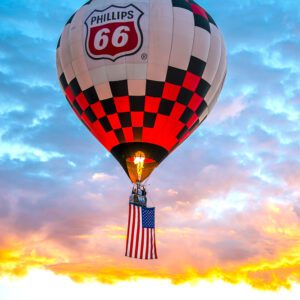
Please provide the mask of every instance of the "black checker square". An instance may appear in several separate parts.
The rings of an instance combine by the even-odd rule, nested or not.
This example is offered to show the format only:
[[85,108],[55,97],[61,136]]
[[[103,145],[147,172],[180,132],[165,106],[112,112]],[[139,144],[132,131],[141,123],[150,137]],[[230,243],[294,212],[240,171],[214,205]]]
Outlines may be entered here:
[[200,97],[205,98],[205,97],[211,86],[208,82],[203,79],[202,78],[196,90],[196,92]]
[[157,114],[153,113],[151,113],[145,112],[144,115],[144,122],[143,126],[149,128],[154,128],[156,117]]
[[71,23],[75,15],[75,12],[69,19],[66,24],[66,25]]
[[176,138],[179,140],[181,140],[183,137],[188,131],[188,127],[186,126],[185,126],[184,127],[179,133]]
[[82,92],[78,82],[76,78],[74,78],[70,83],[70,88],[74,97],[76,97]]
[[199,118],[192,126],[189,130],[189,132],[193,132],[200,124]]
[[75,100],[72,105],[78,113],[80,116],[83,112],[83,111],[76,100]]
[[210,33],[211,33],[210,25],[207,19],[206,19],[202,16],[198,14],[194,14],[195,27],[196,26],[202,28]]
[[101,117],[103,118],[99,119],[99,121],[102,126],[106,132],[108,132],[112,130],[111,124],[110,123],[107,117]]
[[65,76],[63,72],[59,79],[62,86],[65,91],[68,86],[68,84]]
[[142,141],[142,136],[143,128],[141,127],[133,127],[133,132],[134,140],[137,141]]
[[143,96],[130,96],[130,110],[133,112],[140,112],[144,111],[145,107],[145,97]]
[[174,101],[170,101],[165,99],[162,99],[160,103],[159,110],[158,108],[158,113],[162,114],[163,115],[169,116],[171,113],[175,103]]
[[60,36],[58,41],[57,44],[57,50],[60,46],[61,40],[61,36]]
[[90,0],[83,5],[84,6],[89,5],[93,0]]
[[177,98],[177,102],[182,104],[184,105],[188,105],[194,93],[191,91],[185,88],[181,88],[179,94]]
[[99,99],[96,91],[94,87],[93,86],[87,89],[88,90],[83,91],[83,93],[86,99],[89,104],[93,104],[99,101]]
[[196,113],[199,118],[207,108],[208,107],[207,103],[203,100],[198,108],[197,107]]
[[93,123],[97,120],[97,118],[93,111],[89,106],[85,111],[86,112],[84,112],[92,124]]
[[124,134],[122,129],[118,129],[113,131],[115,132],[117,138],[120,143],[125,143],[126,141]]
[[163,93],[164,87],[164,82],[149,80],[147,80],[146,83],[146,94],[147,96],[156,97],[161,97]]
[[102,100],[101,103],[104,110],[107,115],[110,115],[116,113],[117,111],[115,104],[113,99],[112,98],[110,99]]
[[117,97],[128,96],[128,84],[127,80],[122,80],[120,81],[112,81],[110,82],[110,86],[113,97]]
[[211,16],[212,15],[209,15],[206,11],[207,17],[208,15],[209,22],[213,24],[218,28],[218,27],[214,20]]
[[186,71],[184,70],[179,69],[174,67],[169,66],[168,69],[166,78],[166,82],[171,83],[177,85],[182,85],[184,81],[186,75]]
[[174,7],[178,7],[186,9],[192,11],[190,4],[186,1],[180,0],[172,0],[173,6]]
[[188,122],[193,115],[194,113],[188,106],[183,113],[180,119],[181,122],[185,124]]
[[126,112],[124,113],[120,113],[118,114],[119,118],[122,128],[131,127],[132,125],[131,117],[131,113],[130,112]]
[[196,57],[192,56],[191,55],[190,63],[189,61],[188,71],[198,76],[202,77],[204,71],[206,66],[206,62]]

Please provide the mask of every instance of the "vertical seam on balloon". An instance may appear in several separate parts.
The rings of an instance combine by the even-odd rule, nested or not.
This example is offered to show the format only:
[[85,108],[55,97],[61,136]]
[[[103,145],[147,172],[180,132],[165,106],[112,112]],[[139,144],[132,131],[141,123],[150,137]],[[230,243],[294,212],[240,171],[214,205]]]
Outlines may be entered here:
[[[211,89],[213,85],[214,87],[215,81],[219,73],[222,69],[220,68],[221,66],[221,61],[223,53],[223,44],[224,46],[223,38],[219,29],[214,25],[211,26],[215,26],[215,27],[217,30],[220,42],[220,54],[218,62],[218,67],[214,75],[212,80],[210,89]],[[216,94],[217,96],[218,91],[220,87],[220,83],[217,83],[217,87],[218,86],[216,90],[211,96],[210,98],[213,99]],[[210,100],[209,102],[207,97],[205,97],[205,100],[209,108],[209,105],[211,101]],[[225,53],[224,54],[225,56]],[[222,80],[221,81],[222,83]],[[209,94],[209,91],[208,92]],[[209,112],[209,109],[208,110]]]
[[[172,12],[172,40],[169,55],[168,61],[168,65],[165,80],[166,80],[168,72],[168,71],[170,64],[170,60],[173,47],[174,37],[174,8],[172,0],[169,0]],[[165,118],[164,124],[163,126],[164,130],[161,132],[162,138],[164,138],[166,130],[166,126],[168,119],[169,118]],[[161,94],[160,101],[160,105],[162,100],[162,96]],[[168,152],[170,151],[166,149]]]
[[[220,66],[219,64],[220,70],[218,70],[216,75],[214,79],[215,82],[215,80],[219,74],[219,72],[223,72],[220,75],[220,81],[218,82],[218,86],[216,90],[211,96],[211,100],[208,106],[208,112],[210,112],[220,94],[225,81],[227,70],[226,65],[226,50],[224,40],[222,35],[220,31],[221,40],[222,48],[221,46],[221,51]],[[224,70],[223,67],[221,65],[223,54],[224,56]]]
[[[210,67],[208,65],[209,54],[211,50],[212,44],[212,35],[211,24],[209,21],[210,31],[210,42],[209,47],[208,54],[206,62],[205,68],[203,72],[204,75],[206,68]],[[202,116],[201,114],[198,119],[200,121]],[[205,100],[205,96],[203,100],[204,102]],[[202,78],[201,79],[202,81]],[[207,110],[208,112],[208,109]]]
[[[88,66],[86,59],[87,58],[85,54],[85,52],[83,57],[84,59],[84,63],[86,67],[87,71],[88,70],[87,74],[88,74],[90,80],[91,80],[93,88],[94,87],[95,87],[94,81],[93,80],[90,74]],[[83,44],[84,38],[85,40],[84,34],[85,26],[83,26],[84,29],[83,29],[81,37],[81,44]],[[91,4],[92,4],[93,1],[91,1],[88,5],[83,5],[81,8],[81,9],[85,9],[82,7],[87,6],[87,7]],[[99,96],[97,92],[98,98]],[[75,18],[72,21],[73,24],[73,21]],[[81,21],[83,21],[82,19]]]

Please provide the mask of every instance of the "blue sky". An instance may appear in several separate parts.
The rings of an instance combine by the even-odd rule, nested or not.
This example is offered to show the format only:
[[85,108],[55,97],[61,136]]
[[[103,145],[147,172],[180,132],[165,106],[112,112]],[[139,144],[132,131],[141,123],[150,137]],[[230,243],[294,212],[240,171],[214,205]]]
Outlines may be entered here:
[[[294,262],[300,234],[300,158],[300,13],[297,0],[281,1],[246,1],[229,0],[225,3],[218,1],[198,1],[214,18],[224,34],[228,53],[228,73],[223,92],[213,112],[197,132],[168,158],[153,174],[149,184],[149,192],[154,205],[158,207],[158,223],[162,230],[159,236],[162,256],[167,257],[169,247],[174,244],[180,234],[191,239],[197,234],[196,244],[200,251],[188,252],[182,259],[182,266],[190,266],[193,260],[205,259],[207,252],[211,257],[201,267],[195,263],[196,270],[228,269],[233,266],[233,274],[238,273],[239,267],[248,263],[252,266],[262,260],[272,264],[288,256]],[[34,250],[37,256],[52,259],[58,267],[64,261],[81,261],[88,264],[79,254],[83,251],[95,256],[98,251],[105,258],[111,258],[115,267],[122,252],[115,245],[123,245],[123,240],[116,244],[108,236],[121,234],[127,217],[127,200],[130,184],[122,169],[76,118],[60,90],[56,76],[55,55],[57,41],[67,19],[84,1],[63,1],[2,0],[0,6],[0,227],[4,233],[0,238],[0,249],[14,249],[24,257]],[[284,285],[298,274],[294,269],[282,271],[283,264],[271,269]],[[184,268],[174,265],[175,255],[163,262],[164,276],[185,273]],[[91,235],[96,232],[108,242],[91,244],[73,237]],[[0,267],[0,274],[16,273],[17,267]],[[59,272],[61,268],[45,263],[45,267]],[[50,253],[42,246],[45,241],[54,250]],[[249,275],[245,280],[254,285],[256,281]],[[64,259],[54,253],[64,253]],[[24,268],[31,264],[25,259]],[[292,263],[296,270],[300,263]],[[271,282],[263,276],[267,286]],[[103,261],[98,265],[103,268]]]

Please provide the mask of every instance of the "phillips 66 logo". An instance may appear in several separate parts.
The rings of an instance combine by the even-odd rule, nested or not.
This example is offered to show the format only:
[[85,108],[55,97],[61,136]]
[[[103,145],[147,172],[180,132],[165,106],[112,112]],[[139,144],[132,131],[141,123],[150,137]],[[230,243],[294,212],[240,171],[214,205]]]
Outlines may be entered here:
[[143,37],[140,25],[140,20],[143,15],[142,11],[132,4],[122,7],[113,5],[103,10],[94,10],[85,21],[86,29],[87,27],[86,40],[86,50],[88,55],[93,59],[108,59],[114,61],[121,57],[137,53],[141,48],[143,41]]

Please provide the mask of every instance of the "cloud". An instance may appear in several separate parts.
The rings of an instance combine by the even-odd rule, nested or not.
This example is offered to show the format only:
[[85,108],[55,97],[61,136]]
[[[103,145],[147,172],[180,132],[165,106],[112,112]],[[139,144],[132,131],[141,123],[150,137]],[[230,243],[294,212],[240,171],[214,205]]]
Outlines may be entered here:
[[238,97],[240,98],[235,99],[229,103],[223,103],[219,105],[217,110],[211,114],[211,115],[208,120],[208,124],[213,123],[211,124],[217,123],[221,123],[227,120],[232,118],[239,117],[241,113],[241,112],[245,110],[247,106],[245,99],[242,97]]
[[0,5],[1,24],[0,77],[0,126],[1,130],[0,155],[0,275],[23,275],[32,268],[42,267],[81,281],[92,278],[109,283],[124,279],[140,277],[166,278],[178,283],[201,278],[220,279],[235,283],[242,281],[262,289],[289,287],[292,281],[299,282],[299,240],[300,236],[299,219],[299,163],[300,134],[299,127],[300,82],[299,77],[299,21],[296,0],[285,2],[263,1],[243,1],[229,0],[225,7],[216,2],[202,1],[223,30],[228,50],[228,76],[220,99],[211,115],[191,137],[164,161],[149,180],[148,190],[149,202],[156,207],[157,236],[159,260],[155,262],[137,262],[123,257],[126,233],[128,204],[131,184],[119,165],[77,120],[58,87],[55,66],[55,51],[57,39],[66,20],[83,1],[63,1],[44,4],[27,1],[2,1]]
[[101,181],[99,182],[104,181],[113,180],[117,178],[117,176],[110,175],[105,173],[96,173],[92,175],[92,179],[90,179],[94,182]]

